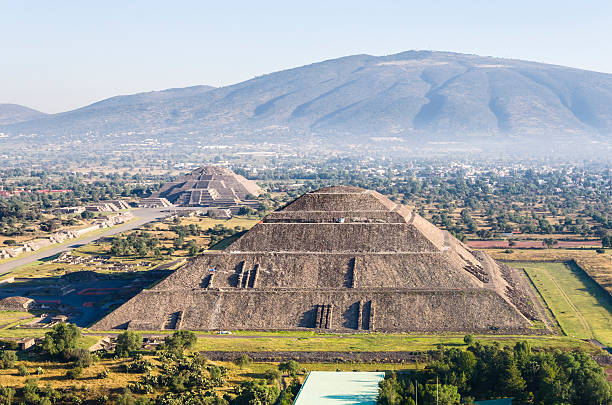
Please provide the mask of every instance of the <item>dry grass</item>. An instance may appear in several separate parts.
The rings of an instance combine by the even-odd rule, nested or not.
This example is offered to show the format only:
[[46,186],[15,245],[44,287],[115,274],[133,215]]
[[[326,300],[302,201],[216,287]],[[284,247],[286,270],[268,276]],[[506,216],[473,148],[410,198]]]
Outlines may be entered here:
[[[140,379],[141,375],[137,374],[123,373],[119,372],[119,365],[127,360],[116,360],[104,359],[89,367],[83,370],[82,376],[77,379],[69,379],[65,377],[67,372],[70,368],[70,364],[46,361],[21,361],[17,364],[24,364],[30,373],[33,373],[38,366],[44,370],[44,374],[37,376],[19,376],[16,369],[0,370],[0,378],[4,386],[13,387],[23,387],[27,379],[36,377],[39,381],[39,385],[50,385],[54,388],[59,388],[75,386],[85,386],[88,391],[88,396],[95,397],[110,391],[122,389],[130,382],[134,382]],[[108,378],[102,379],[96,378],[99,373],[106,369],[110,374]]]
[[[95,398],[104,394],[120,392],[130,383],[139,381],[143,375],[138,373],[124,373],[119,371],[120,364],[131,361],[128,359],[104,359],[84,370],[82,376],[76,379],[69,379],[65,377],[66,373],[70,368],[70,364],[46,361],[19,361],[18,364],[24,364],[32,374],[40,366],[45,372],[41,375],[19,376],[16,369],[0,370],[0,379],[3,385],[9,387],[23,387],[28,378],[37,378],[40,386],[49,385],[54,388],[80,387],[88,398]],[[369,371],[404,370],[422,368],[424,365],[414,364],[347,363],[340,364],[322,363],[302,363],[299,368],[304,371],[297,377],[302,381],[309,371]],[[278,368],[278,363],[272,362],[253,363],[248,366],[241,368],[230,362],[209,362],[227,368],[226,385],[215,390],[219,393],[231,393],[234,385],[239,384],[243,381],[254,378],[263,378],[265,371]],[[105,380],[97,378],[98,374],[104,370],[108,371],[109,375]],[[157,366],[159,363],[154,356],[144,356]]]

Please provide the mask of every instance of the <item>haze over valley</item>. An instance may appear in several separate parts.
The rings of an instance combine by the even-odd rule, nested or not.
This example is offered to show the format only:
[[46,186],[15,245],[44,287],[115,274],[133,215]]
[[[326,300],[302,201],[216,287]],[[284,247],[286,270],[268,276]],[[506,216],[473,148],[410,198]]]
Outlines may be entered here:
[[510,150],[535,146],[547,148],[578,144],[608,153],[612,136],[612,75],[540,63],[446,52],[409,51],[387,56],[354,55],[263,75],[234,85],[218,88],[205,85],[115,97],[71,111],[48,115],[17,106],[0,105],[0,130],[9,141],[19,142],[23,137],[45,143],[82,142],[86,143],[131,142],[152,139],[158,142],[201,143],[260,143],[264,142],[298,144],[306,139],[326,146],[377,142],[399,146],[458,143],[467,147],[500,146]]

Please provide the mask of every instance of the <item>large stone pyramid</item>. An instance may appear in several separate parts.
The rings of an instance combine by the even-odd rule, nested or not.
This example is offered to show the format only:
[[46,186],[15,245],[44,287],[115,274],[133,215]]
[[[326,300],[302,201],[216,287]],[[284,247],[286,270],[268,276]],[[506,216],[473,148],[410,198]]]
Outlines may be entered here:
[[153,196],[165,198],[176,205],[185,206],[220,207],[228,207],[244,205],[249,195],[256,197],[262,192],[256,183],[236,174],[228,168],[217,166],[203,166],[171,182],[166,184]]
[[376,192],[352,187],[330,187],[303,195],[284,208],[269,215],[223,251],[211,251],[200,255],[150,290],[145,290],[94,325],[94,329],[106,330],[113,329],[157,330],[166,329],[215,330],[219,329],[272,330],[321,329],[346,332],[357,331],[419,331],[528,332],[533,319],[544,319],[541,309],[522,273],[495,261],[484,253],[472,251],[448,233],[439,229],[405,206],[398,205]]

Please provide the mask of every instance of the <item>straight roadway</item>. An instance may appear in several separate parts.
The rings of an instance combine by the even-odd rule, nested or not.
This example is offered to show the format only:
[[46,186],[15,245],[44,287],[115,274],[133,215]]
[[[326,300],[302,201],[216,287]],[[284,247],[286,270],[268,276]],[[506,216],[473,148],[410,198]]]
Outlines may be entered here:
[[39,251],[23,257],[14,259],[4,263],[0,264],[0,276],[8,273],[22,266],[27,265],[42,259],[53,256],[59,253],[79,247],[83,245],[91,243],[99,239],[107,237],[136,228],[169,215],[177,208],[173,207],[166,207],[162,208],[141,208],[130,211],[134,214],[135,219],[128,223],[112,227],[105,232],[90,236],[86,236],[63,244],[59,244],[51,248]]

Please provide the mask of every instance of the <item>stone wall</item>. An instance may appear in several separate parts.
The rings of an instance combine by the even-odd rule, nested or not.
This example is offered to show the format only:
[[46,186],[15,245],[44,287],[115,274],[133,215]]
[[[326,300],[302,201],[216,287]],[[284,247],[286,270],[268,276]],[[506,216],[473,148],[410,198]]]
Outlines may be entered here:
[[416,331],[427,332],[442,331],[465,332],[528,332],[530,322],[492,290],[438,290],[420,291],[399,289],[383,291],[361,290],[322,290],[312,291],[301,289],[279,289],[225,290],[211,289],[207,290],[156,290],[144,291],[96,324],[92,329],[105,330],[123,328],[147,330],[163,329],[169,316],[179,311],[183,313],[181,327],[190,330],[215,330],[232,329],[263,330],[278,329],[285,330],[316,329],[317,306],[333,304],[333,313],[326,329],[332,331],[360,331],[358,323],[360,309],[366,311],[366,318],[373,317],[368,307],[360,308],[359,302],[374,302],[376,307],[374,319],[367,323],[375,326],[366,330],[390,332],[395,331]]

